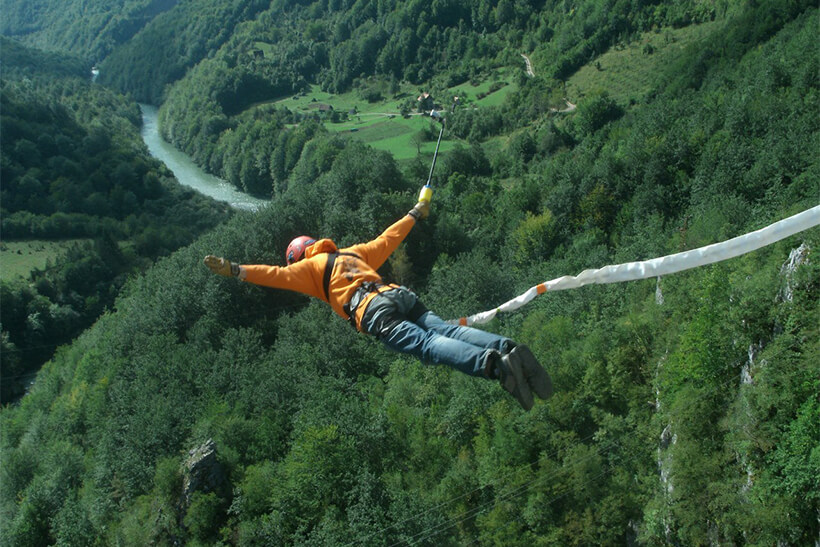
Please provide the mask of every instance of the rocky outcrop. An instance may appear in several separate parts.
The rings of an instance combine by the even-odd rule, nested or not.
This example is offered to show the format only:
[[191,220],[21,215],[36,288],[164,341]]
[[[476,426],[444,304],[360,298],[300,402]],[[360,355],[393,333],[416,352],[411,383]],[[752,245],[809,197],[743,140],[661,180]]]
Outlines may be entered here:
[[205,493],[214,492],[222,496],[226,494],[228,484],[223,465],[218,461],[216,444],[211,438],[198,447],[190,450],[183,466],[183,488],[180,502],[183,508],[187,508],[190,504],[193,493],[198,491]]

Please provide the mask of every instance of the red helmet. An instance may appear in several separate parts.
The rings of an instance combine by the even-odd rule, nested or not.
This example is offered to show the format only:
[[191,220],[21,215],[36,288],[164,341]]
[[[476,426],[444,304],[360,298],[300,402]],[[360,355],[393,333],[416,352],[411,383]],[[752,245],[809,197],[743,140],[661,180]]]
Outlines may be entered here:
[[308,236],[299,236],[291,241],[286,250],[286,261],[288,265],[292,264],[299,261],[304,257],[305,249],[314,244],[316,240]]

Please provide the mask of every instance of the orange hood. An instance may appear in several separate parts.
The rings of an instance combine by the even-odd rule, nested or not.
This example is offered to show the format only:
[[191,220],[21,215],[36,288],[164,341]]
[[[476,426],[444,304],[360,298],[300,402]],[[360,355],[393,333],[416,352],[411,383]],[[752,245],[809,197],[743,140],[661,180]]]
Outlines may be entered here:
[[337,246],[332,240],[325,238],[317,241],[305,249],[305,258],[310,258],[320,254],[337,252],[338,250]]

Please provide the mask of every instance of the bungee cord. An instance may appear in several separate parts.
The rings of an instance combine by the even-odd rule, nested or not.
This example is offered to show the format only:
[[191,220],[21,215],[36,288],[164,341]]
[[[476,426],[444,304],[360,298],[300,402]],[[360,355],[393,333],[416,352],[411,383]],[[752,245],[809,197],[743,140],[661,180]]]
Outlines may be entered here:
[[514,311],[529,303],[537,296],[553,291],[573,289],[592,284],[607,284],[659,277],[715,263],[746,254],[801,232],[820,225],[820,205],[814,207],[753,232],[724,241],[695,249],[644,261],[605,266],[601,268],[585,270],[576,276],[565,276],[541,283],[496,308],[448,322],[468,326],[487,323],[496,317],[498,313]]

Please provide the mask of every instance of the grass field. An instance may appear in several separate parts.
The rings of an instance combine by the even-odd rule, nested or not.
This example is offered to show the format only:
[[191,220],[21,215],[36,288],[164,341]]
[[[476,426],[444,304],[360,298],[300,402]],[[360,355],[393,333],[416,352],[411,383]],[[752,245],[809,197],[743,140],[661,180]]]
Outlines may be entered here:
[[[273,104],[293,111],[307,113],[317,110],[322,105],[329,105],[335,111],[350,112],[355,110],[355,114],[349,114],[347,121],[336,123],[326,122],[325,127],[331,132],[341,134],[364,142],[376,149],[388,151],[399,161],[413,159],[419,155],[432,157],[436,141],[417,142],[416,135],[431,124],[436,135],[439,127],[428,117],[414,112],[405,118],[400,115],[401,104],[415,97],[419,92],[417,86],[405,85],[393,97],[372,103],[365,101],[356,91],[340,94],[331,94],[323,91],[315,84],[306,92],[256,105]],[[448,92],[465,98],[471,107],[501,104],[509,93],[518,88],[511,80],[511,69],[502,69],[492,78],[476,86],[466,83],[450,88]],[[445,154],[459,141],[448,139],[445,132],[439,151]],[[503,82],[507,85],[488,95],[489,87],[496,82]],[[486,94],[480,99],[476,98],[481,94]]]
[[[455,96],[465,97],[469,104],[476,106],[490,106],[502,104],[509,93],[516,90],[517,86],[512,80],[513,71],[521,69],[517,67],[513,69],[501,69],[496,76],[485,81],[477,86],[473,86],[468,83],[454,86],[447,90]],[[506,84],[500,89],[489,94],[490,87],[497,82],[502,82]],[[487,95],[480,99],[476,98],[481,94]]]
[[353,91],[341,94],[331,94],[321,90],[318,85],[312,85],[309,91],[290,97],[282,98],[268,102],[298,112],[309,112],[318,109],[320,105],[324,104],[332,106],[334,110],[346,112],[355,108],[360,114],[399,114],[399,103],[412,95],[409,90],[401,93],[396,97],[373,103],[369,103],[360,97],[357,91]]
[[628,104],[631,100],[640,101],[653,87],[657,72],[671,63],[689,45],[704,38],[708,34],[718,31],[721,26],[721,22],[711,22],[678,29],[664,29],[658,32],[650,32],[642,34],[639,40],[628,44],[614,47],[579,70],[566,83],[566,97],[573,103],[582,100],[585,95],[605,91],[620,104]]
[[21,241],[4,241],[0,243],[0,279],[7,281],[15,279],[27,279],[32,269],[44,269],[49,259],[53,262],[62,255],[74,244],[85,240],[77,239],[72,240],[52,241],[41,240]]
[[[349,112],[355,109],[356,114],[349,114],[347,121],[335,123],[329,121],[324,124],[328,131],[344,135],[367,143],[377,149],[389,151],[398,160],[412,159],[418,154],[418,148],[413,142],[414,136],[427,126],[434,122],[428,117],[414,113],[405,118],[400,115],[400,104],[413,95],[406,90],[394,98],[372,103],[362,100],[356,92],[335,95],[324,92],[314,85],[307,93],[275,101],[273,103],[297,112],[310,112],[318,109],[320,105],[330,105],[336,111]],[[422,154],[433,151],[434,143],[424,142],[421,147]],[[452,143],[447,143],[443,139],[441,149],[446,150],[452,147]]]
[[[419,156],[425,159],[432,157],[435,141],[418,142],[419,132],[433,124],[433,133],[438,133],[438,127],[427,117],[414,113],[406,118],[400,115],[401,104],[409,102],[415,104],[414,98],[423,90],[417,86],[405,84],[393,93],[387,93],[388,83],[375,81],[368,84],[382,90],[383,100],[371,103],[363,99],[357,90],[341,94],[330,94],[313,85],[307,92],[254,105],[251,109],[266,104],[273,104],[293,111],[307,113],[323,108],[348,113],[348,120],[339,123],[325,122],[325,127],[331,132],[362,141],[377,149],[388,151],[400,162],[411,160]],[[618,102],[623,105],[641,101],[654,87],[659,70],[669,65],[689,45],[720,29],[721,22],[712,22],[678,29],[667,29],[642,34],[637,41],[615,46],[577,71],[566,83],[565,96],[573,103],[582,102],[585,96],[605,91]],[[516,77],[524,68],[519,66],[501,68],[477,86],[467,82],[448,88],[447,94],[461,97],[465,108],[477,108],[502,104],[509,94],[517,90]],[[449,139],[446,131],[439,151],[444,154],[459,142]],[[488,148],[499,149],[507,139],[498,137],[484,144]],[[270,53],[270,45],[259,42],[254,45],[266,54]],[[498,89],[490,94],[491,85]],[[537,61],[533,69],[538,74]]]
[[[424,141],[418,142],[417,136],[427,127],[433,127],[433,133],[437,136],[440,126],[428,117],[418,116],[412,116],[405,119],[399,117],[391,118],[383,118],[370,123],[363,121],[361,125],[341,130],[345,130],[349,132],[351,138],[355,138],[369,144],[376,149],[390,152],[396,160],[414,159],[418,154],[432,156],[435,146],[435,141]],[[453,148],[457,140],[448,139],[445,132],[441,143],[440,152],[445,152]]]

